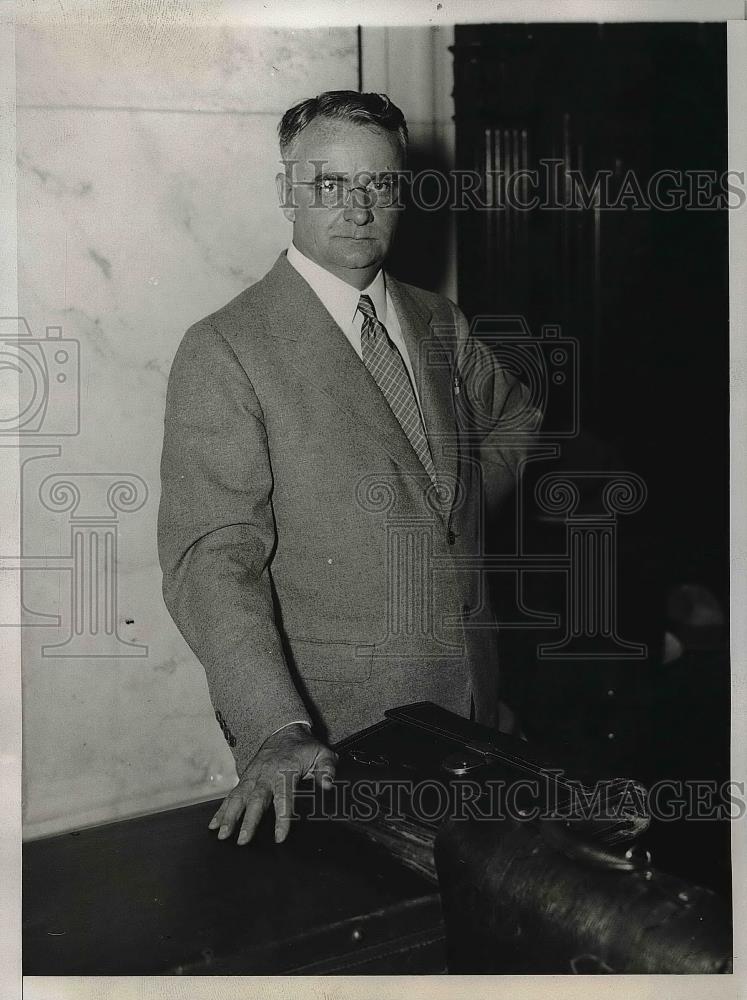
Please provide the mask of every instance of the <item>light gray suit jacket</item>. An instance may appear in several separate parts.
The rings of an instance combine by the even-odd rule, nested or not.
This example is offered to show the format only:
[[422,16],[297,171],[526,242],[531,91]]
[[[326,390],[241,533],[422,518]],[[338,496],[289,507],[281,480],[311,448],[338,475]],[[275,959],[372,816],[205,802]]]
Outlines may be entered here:
[[428,699],[454,711],[493,725],[497,719],[498,665],[495,625],[474,559],[481,552],[484,493],[492,511],[513,488],[516,472],[539,416],[529,408],[527,389],[497,366],[491,353],[469,335],[465,318],[448,299],[386,278],[407,344],[438,476],[454,495],[444,506],[434,502],[427,477],[413,449],[367,369],[308,284],[281,255],[270,272],[220,310],[189,328],[178,349],[168,382],[158,534],[164,600],[176,624],[205,668],[211,700],[240,773],[266,737],[288,721],[307,718],[330,743],[379,720],[387,706]]

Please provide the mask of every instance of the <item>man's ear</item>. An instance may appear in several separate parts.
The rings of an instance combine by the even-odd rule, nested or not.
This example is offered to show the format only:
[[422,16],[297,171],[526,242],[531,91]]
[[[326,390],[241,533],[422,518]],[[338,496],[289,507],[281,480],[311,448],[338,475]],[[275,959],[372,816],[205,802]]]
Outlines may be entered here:
[[293,201],[293,189],[290,180],[285,172],[279,172],[275,177],[278,196],[279,204],[286,219],[291,222],[295,222],[295,205]]

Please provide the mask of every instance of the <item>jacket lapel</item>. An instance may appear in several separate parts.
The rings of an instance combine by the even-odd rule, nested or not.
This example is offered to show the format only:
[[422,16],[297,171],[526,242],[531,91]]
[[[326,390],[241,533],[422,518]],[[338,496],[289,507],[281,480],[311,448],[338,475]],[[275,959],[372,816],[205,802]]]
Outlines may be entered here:
[[343,333],[308,284],[288,261],[283,252],[265,280],[268,294],[266,301],[270,334],[288,343],[287,361],[300,374],[328,397],[352,419],[359,434],[387,453],[391,459],[410,471],[422,469],[418,456],[364,364]]
[[417,301],[409,290],[387,274],[387,287],[396,311],[412,365],[434,464],[438,478],[447,486],[455,482],[458,469],[457,427],[453,398],[453,350],[432,324],[432,314],[426,306]]

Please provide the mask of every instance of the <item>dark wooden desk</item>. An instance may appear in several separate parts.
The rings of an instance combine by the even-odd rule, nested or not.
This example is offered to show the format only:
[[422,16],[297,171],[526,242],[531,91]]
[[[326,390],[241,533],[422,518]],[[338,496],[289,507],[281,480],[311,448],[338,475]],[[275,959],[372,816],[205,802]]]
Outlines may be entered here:
[[333,821],[296,822],[284,845],[273,844],[271,824],[262,824],[256,842],[240,849],[233,840],[221,841],[206,827],[220,800],[208,802],[30,842],[24,845],[23,970],[25,975],[274,974],[444,973],[445,951],[439,896],[434,886]]

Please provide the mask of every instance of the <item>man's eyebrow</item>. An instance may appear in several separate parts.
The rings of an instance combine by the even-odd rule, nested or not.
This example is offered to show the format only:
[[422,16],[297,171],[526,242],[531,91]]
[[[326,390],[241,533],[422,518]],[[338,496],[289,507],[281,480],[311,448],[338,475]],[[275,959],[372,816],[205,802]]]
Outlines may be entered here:
[[337,173],[325,171],[321,171],[315,174],[315,178],[318,180],[347,180],[348,175],[344,173]]
[[[358,172],[357,177],[365,177],[374,180],[380,180],[396,178],[405,172],[401,170],[390,169],[381,171],[362,171]],[[346,173],[340,173],[325,171],[321,171],[315,174],[315,180],[330,180],[347,181],[350,176]]]

